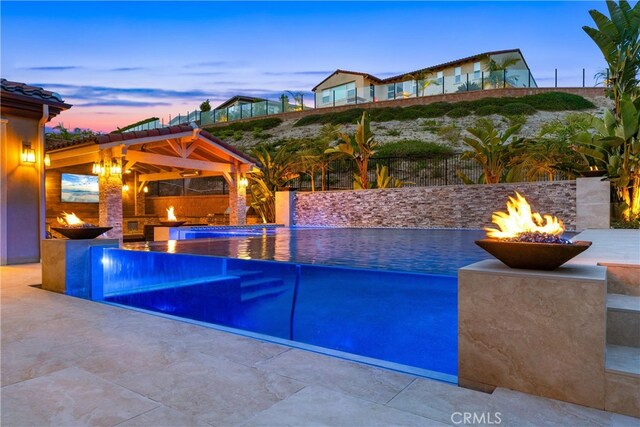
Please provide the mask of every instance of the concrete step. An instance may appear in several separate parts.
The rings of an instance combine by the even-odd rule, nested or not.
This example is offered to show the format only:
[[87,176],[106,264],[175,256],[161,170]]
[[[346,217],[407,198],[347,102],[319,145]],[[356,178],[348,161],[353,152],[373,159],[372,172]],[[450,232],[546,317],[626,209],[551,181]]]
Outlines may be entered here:
[[605,365],[606,371],[625,374],[640,377],[640,348],[614,345],[607,345],[606,350],[606,360]]
[[640,347],[640,296],[636,296],[620,294],[607,294],[607,343],[614,345],[628,347]]
[[227,273],[228,276],[234,276],[238,277],[242,280],[248,280],[255,279],[263,277],[263,273],[262,271],[240,270],[228,270]]
[[607,309],[617,311],[623,311],[635,313],[640,313],[640,296],[627,295],[621,294],[613,294],[611,293],[607,295]]
[[262,299],[279,295],[286,291],[287,291],[288,287],[283,285],[284,286],[273,287],[269,288],[259,289],[249,292],[243,292],[241,295],[241,301],[244,302],[254,301],[260,299]]
[[278,278],[261,278],[250,280],[242,280],[240,285],[242,293],[255,291],[261,289],[266,289],[278,287],[283,285],[282,279]]
[[636,296],[640,296],[640,264],[611,264],[603,263],[600,265],[605,265],[607,268],[608,293],[621,294]]

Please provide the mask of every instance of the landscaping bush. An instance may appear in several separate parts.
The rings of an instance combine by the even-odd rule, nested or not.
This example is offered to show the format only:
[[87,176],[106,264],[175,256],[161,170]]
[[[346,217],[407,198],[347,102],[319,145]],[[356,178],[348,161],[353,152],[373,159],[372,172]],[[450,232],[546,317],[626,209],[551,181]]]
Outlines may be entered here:
[[528,104],[520,102],[510,103],[505,105],[501,107],[501,114],[506,116],[521,115],[529,115],[537,113],[535,108]]
[[489,105],[484,105],[479,107],[475,110],[475,114],[479,116],[486,116],[500,113],[501,109],[500,107],[496,105],[488,104]]
[[[541,94],[518,97],[508,97],[484,98],[472,101],[466,101],[455,103],[440,102],[426,105],[416,105],[403,108],[399,107],[377,108],[369,110],[372,122],[382,122],[396,120],[412,120],[420,118],[436,118],[446,115],[456,118],[468,116],[474,111],[479,115],[489,115],[488,111],[495,111],[499,108],[502,115],[522,115],[533,114],[536,110],[549,111],[581,110],[595,108],[594,104],[581,96],[557,92],[550,92]],[[333,113],[317,114],[304,117],[297,121],[294,126],[304,126],[319,123],[345,124],[354,123],[360,118],[364,110],[360,108]]]
[[451,147],[431,142],[427,142],[419,140],[402,140],[400,141],[381,145],[376,152],[375,157],[427,157],[453,155],[455,152]]
[[464,107],[460,107],[452,109],[451,110],[447,112],[447,116],[453,118],[460,118],[469,116],[469,115],[473,113],[468,108]]
[[450,123],[450,124],[440,127],[437,132],[438,137],[446,141],[450,144],[454,146],[459,144],[462,138],[460,129],[456,125],[455,123]]
[[571,94],[556,92],[549,92],[551,93],[540,94],[524,97],[521,102],[525,102],[538,110],[547,111],[582,110],[592,108],[596,108],[594,104],[588,100],[580,96]]

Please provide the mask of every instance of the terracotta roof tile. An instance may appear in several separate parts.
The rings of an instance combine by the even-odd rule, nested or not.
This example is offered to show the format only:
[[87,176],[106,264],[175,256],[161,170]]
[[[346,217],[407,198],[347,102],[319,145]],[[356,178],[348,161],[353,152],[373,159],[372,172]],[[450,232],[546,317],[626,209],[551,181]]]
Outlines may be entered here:
[[26,96],[43,100],[62,103],[64,102],[61,96],[54,92],[48,91],[40,87],[31,86],[24,83],[9,81],[3,78],[0,81],[0,86],[2,91],[13,93]]
[[[62,140],[51,137],[47,137],[47,150],[54,150],[73,146],[77,145],[94,143],[103,144],[121,141],[125,141],[153,136],[169,135],[192,131],[195,129],[190,125],[180,125],[166,128],[159,128],[150,130],[119,133],[102,134],[95,137],[78,140]],[[200,133],[201,136],[211,141],[251,163],[258,163],[256,160],[229,144],[215,137],[203,129]]]

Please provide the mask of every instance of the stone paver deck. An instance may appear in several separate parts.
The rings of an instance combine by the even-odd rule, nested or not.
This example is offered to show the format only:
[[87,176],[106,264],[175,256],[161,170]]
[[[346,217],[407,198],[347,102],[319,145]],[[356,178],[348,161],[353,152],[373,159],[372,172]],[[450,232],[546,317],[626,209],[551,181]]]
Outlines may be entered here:
[[6,426],[76,425],[163,426],[258,426],[298,425],[369,426],[413,425],[418,426],[463,425],[464,413],[475,413],[476,420],[489,424],[514,425],[639,426],[640,420],[606,412],[501,389],[490,395],[437,382],[239,336],[200,326],[53,293],[29,286],[41,283],[40,264],[0,268],[1,292],[1,425]]

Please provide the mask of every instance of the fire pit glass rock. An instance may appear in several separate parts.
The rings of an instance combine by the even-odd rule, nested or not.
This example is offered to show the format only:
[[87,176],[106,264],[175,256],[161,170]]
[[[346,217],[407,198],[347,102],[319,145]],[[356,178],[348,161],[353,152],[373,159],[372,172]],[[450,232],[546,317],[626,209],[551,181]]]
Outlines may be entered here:
[[51,227],[51,229],[70,239],[78,240],[83,239],[93,239],[112,229],[112,227],[99,227],[83,221],[77,217],[74,213],[69,214],[63,211],[63,217],[58,217],[57,220],[60,225],[59,227]]
[[582,241],[572,242],[561,237],[565,229],[562,221],[550,215],[542,216],[538,213],[532,213],[530,206],[524,197],[516,192],[516,198],[510,197],[507,203],[507,212],[495,212],[492,217],[492,221],[500,229],[484,228],[489,238],[474,242],[479,246],[511,268],[521,269],[554,270],[590,247],[591,243]]

